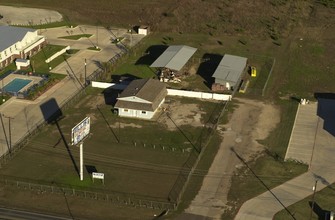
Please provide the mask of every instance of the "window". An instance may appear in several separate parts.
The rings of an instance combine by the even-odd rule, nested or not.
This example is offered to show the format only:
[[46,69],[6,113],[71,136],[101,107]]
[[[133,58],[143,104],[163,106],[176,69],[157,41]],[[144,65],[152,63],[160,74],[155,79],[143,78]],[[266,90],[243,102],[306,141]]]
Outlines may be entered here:
[[147,114],[147,112],[145,111],[140,112],[143,114]]
[[123,109],[124,112],[128,112],[128,109]]

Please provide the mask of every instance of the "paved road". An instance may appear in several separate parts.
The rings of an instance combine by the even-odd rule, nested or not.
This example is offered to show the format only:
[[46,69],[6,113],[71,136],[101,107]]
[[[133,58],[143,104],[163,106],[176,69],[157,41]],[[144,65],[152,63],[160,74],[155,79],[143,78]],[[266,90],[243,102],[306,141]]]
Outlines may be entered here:
[[71,220],[68,218],[58,217],[44,214],[34,213],[25,211],[13,210],[15,209],[0,208],[0,219],[17,220]]
[[[313,187],[318,180],[317,189],[315,190],[319,191],[335,181],[334,169],[335,147],[335,140],[334,136],[324,129],[324,124],[329,122],[329,118],[319,118],[315,138],[315,144],[314,151],[309,171],[283,184],[252,199],[251,199],[244,203],[235,218],[237,220],[252,219],[272,219],[275,214],[286,207],[299,201],[313,193]],[[330,110],[333,114],[335,109]]]

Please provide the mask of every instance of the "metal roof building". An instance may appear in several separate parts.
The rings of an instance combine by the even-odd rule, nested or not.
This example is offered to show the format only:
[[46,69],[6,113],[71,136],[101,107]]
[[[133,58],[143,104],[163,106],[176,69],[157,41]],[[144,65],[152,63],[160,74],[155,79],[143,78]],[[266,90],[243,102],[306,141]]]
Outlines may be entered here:
[[230,85],[225,87],[229,88],[227,87],[234,87],[239,80],[247,64],[247,58],[226,54],[225,54],[214,73],[213,76],[215,79],[215,83],[217,83],[223,85]]
[[29,28],[25,28],[10,26],[0,26],[0,51],[2,51],[6,49],[11,46],[17,42],[21,41],[25,36],[28,32],[36,32],[37,30]]
[[154,61],[150,67],[163,67],[178,71],[182,69],[182,68],[192,56],[195,53],[197,49],[195,48],[183,45],[173,45],[175,46],[170,46]]

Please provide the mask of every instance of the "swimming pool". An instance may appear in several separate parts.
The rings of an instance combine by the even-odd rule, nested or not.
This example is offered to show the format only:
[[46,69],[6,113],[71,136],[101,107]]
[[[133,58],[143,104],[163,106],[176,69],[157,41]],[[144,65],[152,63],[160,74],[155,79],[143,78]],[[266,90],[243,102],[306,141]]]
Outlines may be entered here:
[[3,88],[4,91],[7,92],[17,93],[18,92],[32,81],[32,80],[16,78],[14,79]]

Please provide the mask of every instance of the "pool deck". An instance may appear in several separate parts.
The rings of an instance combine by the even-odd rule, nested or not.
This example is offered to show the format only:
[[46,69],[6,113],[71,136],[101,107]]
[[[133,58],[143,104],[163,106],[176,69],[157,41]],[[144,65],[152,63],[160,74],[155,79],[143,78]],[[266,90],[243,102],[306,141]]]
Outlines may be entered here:
[[19,74],[9,74],[9,75],[5,77],[5,78],[1,80],[0,86],[1,90],[12,81],[17,78],[20,79],[30,80],[32,81],[18,91],[19,92],[25,91],[26,90],[31,86],[40,82],[43,78],[38,76],[34,76]]

